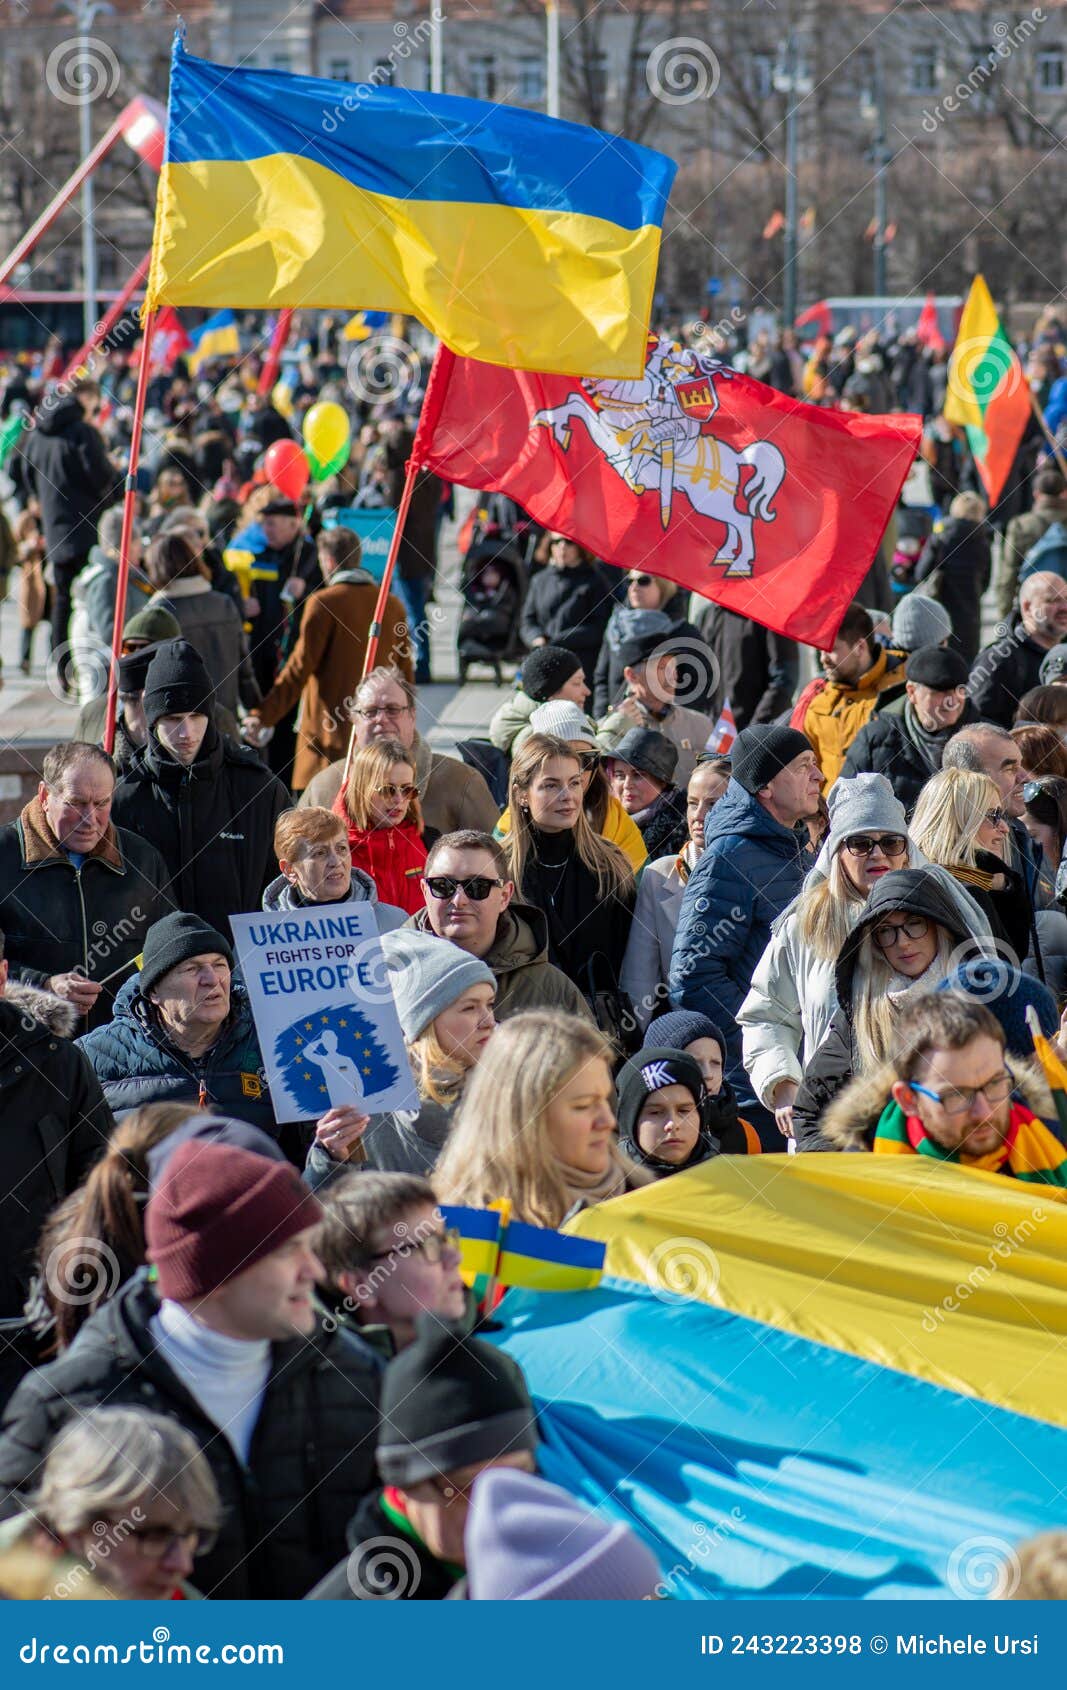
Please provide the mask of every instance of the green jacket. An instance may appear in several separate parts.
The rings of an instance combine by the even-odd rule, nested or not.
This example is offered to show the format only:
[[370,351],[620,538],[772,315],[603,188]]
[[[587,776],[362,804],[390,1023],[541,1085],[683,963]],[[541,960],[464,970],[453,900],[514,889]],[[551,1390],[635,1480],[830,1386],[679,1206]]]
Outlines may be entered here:
[[494,747],[506,754],[512,753],[517,736],[529,725],[530,718],[539,705],[537,701],[522,692],[516,692],[497,708],[490,721],[488,735]]

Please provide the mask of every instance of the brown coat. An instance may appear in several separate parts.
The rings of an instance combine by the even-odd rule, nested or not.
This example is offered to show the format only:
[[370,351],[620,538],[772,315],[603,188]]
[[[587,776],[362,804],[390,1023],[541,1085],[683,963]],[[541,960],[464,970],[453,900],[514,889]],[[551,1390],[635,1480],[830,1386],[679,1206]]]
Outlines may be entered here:
[[[497,808],[481,773],[457,759],[434,752],[417,734],[413,748],[416,777],[424,826],[438,834],[467,828],[492,833],[497,817]],[[331,808],[340,791],[344,757],[317,774],[301,795],[300,806],[314,805]]]
[[[369,628],[379,590],[365,570],[342,570],[308,599],[296,644],[256,714],[266,726],[274,726],[301,700],[293,778],[294,790],[302,791],[319,771],[345,755],[350,729],[350,703],[361,678]],[[378,651],[377,665],[396,667],[409,681],[413,679],[411,648],[403,606],[394,595],[388,596]]]

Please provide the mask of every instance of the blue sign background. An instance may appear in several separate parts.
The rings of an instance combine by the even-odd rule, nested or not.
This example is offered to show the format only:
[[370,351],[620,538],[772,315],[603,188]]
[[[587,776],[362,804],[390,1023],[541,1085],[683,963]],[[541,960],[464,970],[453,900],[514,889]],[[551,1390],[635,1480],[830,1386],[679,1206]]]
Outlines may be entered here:
[[346,527],[358,534],[362,545],[362,566],[377,582],[381,581],[395,525],[396,513],[394,509],[362,509],[346,508],[336,512],[337,525]]

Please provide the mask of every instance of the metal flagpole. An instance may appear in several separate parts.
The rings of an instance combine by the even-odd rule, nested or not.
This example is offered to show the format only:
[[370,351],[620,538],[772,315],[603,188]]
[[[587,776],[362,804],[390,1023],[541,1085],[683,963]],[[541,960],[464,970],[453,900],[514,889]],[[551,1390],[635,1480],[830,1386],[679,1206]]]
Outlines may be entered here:
[[110,754],[114,748],[117,706],[118,665],[121,654],[125,604],[129,573],[132,533],[136,504],[136,479],[149,374],[152,337],[157,313],[151,309],[144,317],[142,348],[131,433],[129,464],[126,477],[118,572],[116,585],[110,668],[103,748]]
[[557,0],[545,0],[547,37],[546,44],[546,114],[558,118],[560,114],[560,18]]

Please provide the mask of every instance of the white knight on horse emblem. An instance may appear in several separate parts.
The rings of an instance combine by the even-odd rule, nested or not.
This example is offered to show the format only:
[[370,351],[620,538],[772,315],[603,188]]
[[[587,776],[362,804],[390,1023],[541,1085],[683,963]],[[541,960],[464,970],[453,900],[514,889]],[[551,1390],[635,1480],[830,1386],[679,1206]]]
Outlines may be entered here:
[[[733,380],[734,371],[717,360],[659,339],[652,347],[641,380],[588,379],[559,406],[537,412],[532,424],[551,428],[564,453],[569,450],[574,422],[583,424],[595,446],[634,494],[657,493],[662,528],[670,528],[675,491],[684,494],[695,511],[723,524],[727,535],[711,565],[725,565],[725,578],[751,578],[755,559],[754,521],[774,521],[772,502],[784,480],[787,464],[774,444],[759,439],[738,453],[705,428],[720,406],[715,382]],[[752,471],[741,488],[743,467]]]

